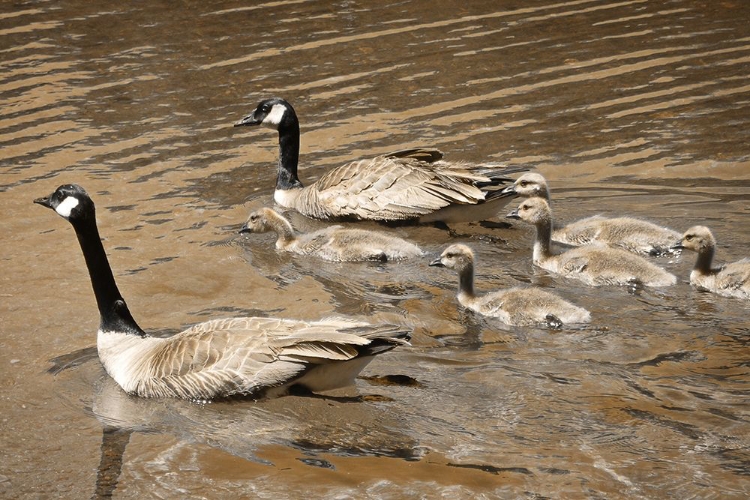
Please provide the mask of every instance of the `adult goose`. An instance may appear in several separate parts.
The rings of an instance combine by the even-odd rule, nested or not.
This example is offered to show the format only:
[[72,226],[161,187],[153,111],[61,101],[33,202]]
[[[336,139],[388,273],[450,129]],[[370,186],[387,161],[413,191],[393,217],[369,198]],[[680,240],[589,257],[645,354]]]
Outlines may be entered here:
[[310,218],[392,221],[408,221],[420,223],[437,223],[468,222],[496,217],[498,210],[507,204],[508,195],[502,193],[503,186],[512,180],[503,176],[526,169],[520,168],[485,167],[461,163],[450,163],[442,160],[442,153],[433,149],[414,149],[352,162],[329,171],[314,183],[304,187],[297,175],[300,143],[300,127],[294,108],[286,101],[280,98],[262,100],[253,112],[236,122],[234,126],[250,126],[261,125],[277,130],[279,135],[279,159],[274,201],[281,206],[294,209]]
[[515,287],[479,295],[474,292],[474,266],[475,260],[473,252],[468,246],[461,244],[454,244],[447,247],[438,258],[431,262],[430,266],[445,267],[457,271],[459,276],[458,300],[461,305],[483,315],[497,318],[509,325],[522,326],[544,324],[553,328],[560,328],[563,324],[574,323],[586,323],[590,321],[590,312],[571,303],[550,292],[534,287]]
[[34,200],[39,204],[52,209],[71,223],[77,235],[90,276],[100,315],[97,343],[98,355],[108,374],[129,394],[147,397],[176,397],[200,400],[237,396],[267,397],[283,395],[295,387],[317,392],[351,385],[354,378],[374,356],[407,342],[409,333],[393,325],[373,325],[346,319],[326,319],[313,322],[274,318],[244,317],[213,320],[198,324],[169,338],[159,338],[147,335],[136,323],[118,289],[97,229],[94,203],[84,189],[76,185],[63,185],[47,197]]
[[316,257],[335,262],[356,261],[386,261],[406,259],[423,255],[422,251],[418,246],[403,239],[382,232],[338,226],[331,226],[309,233],[299,233],[295,231],[289,220],[271,208],[265,207],[252,212],[239,232],[244,233],[258,233],[273,232],[277,234],[276,249]]
[[[550,238],[554,241],[574,246],[587,245],[593,243],[601,243],[611,246],[619,247],[636,254],[657,256],[680,253],[672,247],[674,242],[680,236],[678,232],[641,219],[626,217],[607,218],[600,215],[595,215],[571,223],[561,228],[554,229]],[[543,197],[549,204],[550,198],[549,189],[546,180],[541,174],[530,172],[522,175],[511,185],[504,189],[504,193],[527,197]]]
[[716,247],[716,241],[710,229],[704,226],[693,226],[686,231],[675,245],[675,249],[684,249],[697,252],[698,256],[694,267],[690,275],[690,283],[695,286],[723,296],[747,299],[750,298],[750,259],[746,258],[717,268],[711,267]]
[[545,198],[529,198],[521,203],[517,209],[508,214],[508,218],[519,219],[536,226],[536,236],[533,246],[533,263],[551,272],[580,280],[589,285],[641,285],[658,287],[676,284],[676,277],[642,257],[618,248],[595,244],[573,248],[558,254],[553,254],[550,248],[553,221],[551,210]]

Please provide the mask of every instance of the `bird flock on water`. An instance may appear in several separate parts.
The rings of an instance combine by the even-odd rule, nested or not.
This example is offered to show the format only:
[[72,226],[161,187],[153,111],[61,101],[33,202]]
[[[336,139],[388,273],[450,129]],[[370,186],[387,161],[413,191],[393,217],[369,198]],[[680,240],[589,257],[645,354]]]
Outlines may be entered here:
[[[268,207],[253,211],[239,231],[243,234],[274,232],[278,250],[327,261],[387,261],[425,258],[426,253],[417,245],[387,232],[342,226],[340,222],[364,220],[447,226],[454,223],[477,221],[503,216],[534,226],[532,264],[549,272],[591,286],[666,287],[676,284],[677,278],[654,263],[652,256],[679,255],[684,249],[698,253],[689,281],[697,288],[728,297],[750,300],[750,258],[716,267],[713,262],[717,243],[710,229],[698,224],[681,233],[643,220],[627,217],[608,218],[596,215],[559,227],[555,227],[548,184],[542,175],[519,168],[446,161],[437,149],[415,148],[355,161],[333,169],[307,186],[298,177],[300,126],[294,108],[282,98],[263,99],[251,113],[233,125],[237,126],[265,126],[279,132],[279,163],[273,200],[282,210],[293,210],[305,216],[337,223],[311,233],[298,232],[281,212]],[[374,324],[360,318],[333,316],[314,321],[261,317],[235,317],[204,321],[168,338],[150,336],[135,321],[118,289],[97,227],[94,201],[80,185],[66,184],[34,202],[55,211],[73,226],[88,269],[100,316],[97,338],[98,357],[107,372],[128,394],[144,397],[176,397],[200,401],[234,397],[277,397],[292,393],[318,393],[352,385],[357,375],[375,356],[409,343],[411,329],[399,324]],[[449,268],[458,274],[457,302],[463,307],[513,326],[545,326],[555,329],[591,322],[590,311],[550,291],[533,286],[520,286],[478,294],[474,287],[475,252],[468,245],[454,242],[428,265]],[[518,196],[521,202],[508,213],[505,205]]]

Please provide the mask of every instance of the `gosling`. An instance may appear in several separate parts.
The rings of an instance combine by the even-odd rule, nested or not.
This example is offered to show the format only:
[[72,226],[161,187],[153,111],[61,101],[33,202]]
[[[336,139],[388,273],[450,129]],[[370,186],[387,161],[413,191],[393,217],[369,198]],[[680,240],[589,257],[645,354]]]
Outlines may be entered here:
[[571,249],[559,254],[553,254],[550,249],[553,219],[550,207],[545,198],[529,198],[521,203],[517,209],[507,215],[508,218],[519,219],[536,226],[536,236],[533,246],[533,263],[548,271],[579,280],[591,286],[608,285],[640,285],[658,287],[675,285],[676,277],[645,259],[621,249],[600,245],[583,246]]
[[474,293],[474,254],[468,246],[461,244],[453,244],[446,248],[439,257],[431,262],[431,266],[445,267],[457,271],[459,276],[458,301],[463,306],[485,316],[494,317],[511,326],[527,326],[545,324],[551,328],[560,328],[563,324],[576,323],[586,323],[590,321],[590,312],[571,303],[552,293],[537,288],[527,287],[514,287],[509,289],[496,291],[479,296]]
[[[674,254],[680,254],[679,250],[674,249],[673,244],[680,236],[678,232],[644,220],[628,217],[607,218],[600,215],[596,215],[570,223],[564,227],[553,230],[551,239],[556,242],[577,246],[600,243],[615,247],[619,247],[636,254],[656,256]],[[525,197],[543,197],[549,204],[550,196],[548,185],[544,177],[537,173],[526,173],[517,179],[513,185],[504,189],[503,193],[512,193]]]
[[280,250],[305,255],[315,256],[333,262],[370,261],[385,261],[400,260],[422,256],[423,252],[418,246],[403,239],[382,232],[359,229],[348,229],[338,225],[329,227],[310,233],[297,233],[287,219],[273,209],[262,208],[251,213],[247,221],[240,229],[240,233],[258,233],[273,232],[277,234],[276,248]]
[[674,248],[695,251],[698,255],[695,265],[690,275],[690,283],[697,287],[723,296],[747,299],[750,298],[750,259],[745,258],[736,262],[727,264],[718,268],[711,267],[716,245],[716,241],[711,231],[706,226],[693,226],[686,231],[679,241],[675,244]]

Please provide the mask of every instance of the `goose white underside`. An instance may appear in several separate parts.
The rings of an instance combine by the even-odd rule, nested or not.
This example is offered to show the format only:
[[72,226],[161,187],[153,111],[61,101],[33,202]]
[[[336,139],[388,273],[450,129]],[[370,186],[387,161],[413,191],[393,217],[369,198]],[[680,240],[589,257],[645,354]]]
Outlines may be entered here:
[[372,360],[374,356],[363,356],[345,362],[332,364],[333,363],[321,364],[309,369],[303,376],[297,379],[278,387],[268,389],[265,393],[266,396],[271,398],[286,395],[291,387],[297,385],[303,386],[313,392],[318,393],[351,386],[355,384],[355,378]]
[[294,203],[298,196],[301,190],[299,189],[276,189],[274,192],[274,202],[278,205],[287,208],[294,208]]

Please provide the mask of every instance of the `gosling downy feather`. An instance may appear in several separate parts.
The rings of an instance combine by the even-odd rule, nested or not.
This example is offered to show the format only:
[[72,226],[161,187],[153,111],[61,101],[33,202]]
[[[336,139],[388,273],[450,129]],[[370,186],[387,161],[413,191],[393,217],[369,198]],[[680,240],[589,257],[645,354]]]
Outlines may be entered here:
[[468,246],[461,244],[454,244],[446,248],[439,258],[432,261],[429,265],[444,267],[457,271],[459,276],[458,300],[461,305],[484,315],[498,318],[508,325],[522,326],[542,324],[557,328],[570,323],[586,323],[590,321],[590,312],[567,301],[552,293],[533,287],[516,287],[479,295],[474,293],[474,254]]
[[[661,255],[679,253],[679,250],[673,249],[673,244],[680,235],[675,231],[644,220],[628,217],[607,218],[600,215],[595,215],[569,224],[561,228],[554,229],[551,237],[553,241],[574,246],[588,245],[594,243],[600,243],[615,247],[619,247],[636,254],[647,255]],[[507,194],[513,193],[523,197],[540,197],[550,201],[550,193],[546,179],[539,173],[525,173],[516,180],[514,184],[504,189]]]
[[50,195],[34,202],[52,209],[71,223],[77,235],[89,272],[100,315],[97,343],[99,357],[108,374],[128,393],[145,397],[177,397],[202,400],[244,395],[256,397],[282,395],[295,385],[317,392],[351,385],[355,376],[375,356],[407,341],[409,333],[393,325],[372,325],[347,319],[334,318],[311,322],[285,319],[250,317],[219,319],[198,324],[169,338],[156,338],[145,333],[134,320],[117,287],[97,228],[94,202],[79,185],[63,185]]
[[693,226],[686,231],[675,245],[675,248],[696,251],[698,255],[695,265],[690,275],[690,283],[695,286],[723,296],[748,299],[750,295],[750,259],[746,258],[717,268],[712,268],[712,263],[716,247],[716,241],[710,229],[704,226]]
[[676,284],[676,277],[642,257],[618,248],[609,247],[604,245],[593,245],[574,248],[556,255],[551,252],[550,247],[553,220],[551,210],[545,198],[529,198],[521,203],[517,209],[508,214],[508,218],[519,219],[534,225],[536,229],[536,236],[533,248],[533,262],[540,267],[555,273],[580,280],[589,285],[630,285],[637,284],[656,287]]
[[403,239],[378,231],[345,228],[341,226],[331,226],[309,233],[297,233],[287,219],[271,208],[262,208],[252,212],[239,233],[256,233],[273,232],[277,234],[276,248],[298,254],[315,256],[330,261],[340,262],[347,261],[385,261],[406,259],[423,255],[422,250],[417,246]]
[[341,219],[395,221],[411,221],[421,223],[441,222],[445,223],[483,220],[497,216],[497,211],[507,203],[508,195],[502,194],[502,187],[512,180],[503,176],[526,169],[522,168],[487,167],[442,161],[442,152],[429,149],[406,150],[365,160],[355,161],[331,170],[314,183],[304,187],[297,175],[300,139],[299,121],[292,105],[279,97],[261,101],[252,113],[236,122],[235,126],[261,125],[277,130],[279,135],[279,164],[274,199],[277,204],[294,209],[306,216],[321,219]]

